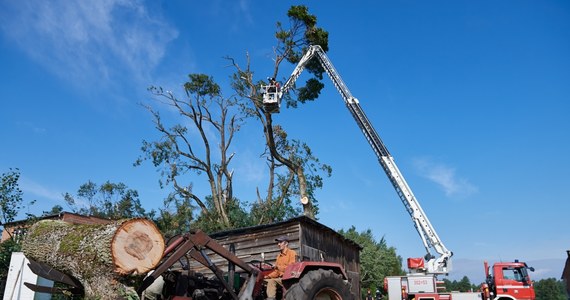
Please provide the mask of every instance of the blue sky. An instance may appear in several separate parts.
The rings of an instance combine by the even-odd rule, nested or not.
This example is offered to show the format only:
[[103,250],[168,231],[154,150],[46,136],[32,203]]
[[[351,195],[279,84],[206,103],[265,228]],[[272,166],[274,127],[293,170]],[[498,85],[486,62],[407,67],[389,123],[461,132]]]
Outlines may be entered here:
[[[570,232],[566,222],[570,204],[566,186],[570,181],[570,119],[570,3],[566,1],[290,1],[151,1],[121,0],[89,1],[0,1],[0,142],[0,173],[19,167],[22,176],[20,182],[26,200],[39,200],[29,211],[37,214],[63,202],[61,193],[74,193],[83,182],[121,182],[138,191],[146,210],[160,207],[166,191],[158,189],[159,174],[150,166],[133,167],[143,139],[152,140],[157,137],[150,114],[138,104],[153,102],[146,88],[156,84],[179,93],[188,73],[207,73],[220,83],[225,94],[232,93],[227,81],[232,70],[223,56],[233,56],[242,66],[248,52],[257,80],[271,75],[275,22],[287,22],[286,11],[291,4],[306,4],[318,18],[318,25],[329,31],[329,57],[381,136],[447,248],[454,252],[456,275],[467,274],[469,263],[475,263],[475,281],[482,280],[482,261],[521,259],[535,263],[535,277],[560,277],[565,250],[570,248]],[[283,110],[275,119],[294,137],[306,141],[321,160],[333,167],[333,175],[318,194],[321,210],[319,221],[332,228],[372,229],[378,238],[384,236],[403,258],[423,256],[423,246],[408,216],[370,148],[329,79],[319,100],[295,110]],[[264,162],[260,160],[262,131],[251,125],[241,131],[235,146],[236,196],[244,200],[255,199],[255,187],[264,187]],[[278,79],[285,80],[293,66],[283,67]],[[165,111],[165,120],[174,123],[180,121],[176,115]],[[195,190],[206,195],[208,189],[197,181]],[[554,259],[559,265],[547,264]]]

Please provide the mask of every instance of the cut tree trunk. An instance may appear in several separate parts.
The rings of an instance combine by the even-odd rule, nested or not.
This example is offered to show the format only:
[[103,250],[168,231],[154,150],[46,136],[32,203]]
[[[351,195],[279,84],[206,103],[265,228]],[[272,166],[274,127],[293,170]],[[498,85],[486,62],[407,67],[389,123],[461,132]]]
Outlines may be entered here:
[[56,220],[49,220],[39,221],[30,228],[22,245],[23,253],[29,258],[45,264],[74,277],[82,283],[86,299],[117,299],[124,298],[129,288],[124,283],[129,281],[130,275],[139,275],[144,274],[153,269],[161,260],[165,247],[164,238],[154,223],[148,219],[137,218],[118,221],[103,225],[78,225]]

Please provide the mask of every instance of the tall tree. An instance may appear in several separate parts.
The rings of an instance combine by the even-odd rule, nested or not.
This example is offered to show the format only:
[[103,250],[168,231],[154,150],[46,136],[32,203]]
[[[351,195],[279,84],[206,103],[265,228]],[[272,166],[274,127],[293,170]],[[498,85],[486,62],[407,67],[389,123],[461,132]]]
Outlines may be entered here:
[[[211,76],[203,74],[189,74],[189,81],[184,84],[185,98],[180,98],[170,91],[166,91],[160,87],[153,87],[149,89],[161,104],[171,107],[184,118],[190,121],[188,126],[179,124],[168,126],[162,119],[159,111],[150,106],[145,106],[153,115],[156,128],[161,134],[160,141],[143,141],[142,149],[143,154],[134,165],[139,165],[145,160],[151,160],[154,166],[160,170],[165,181],[160,184],[172,184],[175,192],[178,196],[194,203],[200,211],[201,217],[209,222],[221,224],[222,229],[232,227],[232,221],[228,210],[234,200],[233,189],[233,171],[228,168],[235,154],[229,152],[234,136],[239,130],[242,123],[242,118],[231,110],[237,105],[237,101],[234,97],[226,98],[222,96],[220,87]],[[193,192],[193,182],[188,182],[190,173],[206,176],[210,191],[209,200]],[[217,149],[213,147],[213,140],[217,142]],[[196,136],[192,136],[192,132],[197,132]]]
[[360,254],[360,276],[362,291],[364,293],[367,287],[374,291],[377,287],[381,287],[386,276],[404,275],[402,268],[402,258],[396,254],[396,249],[387,245],[386,241],[383,236],[379,241],[375,240],[371,229],[360,232],[353,226],[347,230],[340,230],[339,233],[357,243],[363,248]]
[[[304,215],[314,218],[317,212],[314,189],[323,186],[319,171],[329,175],[332,169],[328,166],[320,163],[312,154],[308,145],[296,140],[289,141],[285,130],[280,126],[273,123],[272,112],[264,108],[259,86],[267,84],[262,80],[254,80],[254,74],[250,67],[250,60],[248,54],[245,67],[241,67],[233,58],[228,58],[237,71],[233,76],[233,86],[239,95],[250,100],[243,108],[247,115],[256,119],[262,124],[264,131],[268,153],[267,158],[268,162],[270,178],[265,199],[258,197],[258,205],[261,211],[266,210],[264,206],[268,205],[272,207],[276,205],[281,208],[286,204],[290,202],[292,194],[298,194],[302,200]],[[272,77],[277,78],[280,65],[285,61],[296,64],[300,59],[309,45],[320,45],[326,52],[328,48],[328,32],[316,26],[318,17],[309,13],[307,6],[300,5],[291,7],[287,14],[291,26],[285,27],[278,21],[276,36],[278,43],[274,49],[274,59],[275,63]],[[301,86],[296,89],[296,99],[288,94],[283,97],[288,107],[297,107],[297,103],[316,99],[324,85],[320,82],[324,70],[317,61],[313,60],[306,65],[306,70],[315,76],[306,81],[305,86]],[[278,176],[278,169],[284,166],[289,170],[282,177]],[[308,179],[306,173],[315,174]]]
[[20,174],[19,169],[9,169],[8,173],[3,173],[0,178],[0,210],[1,208],[0,222],[3,224],[14,221],[22,207],[23,197],[23,193],[19,187],[19,182]]

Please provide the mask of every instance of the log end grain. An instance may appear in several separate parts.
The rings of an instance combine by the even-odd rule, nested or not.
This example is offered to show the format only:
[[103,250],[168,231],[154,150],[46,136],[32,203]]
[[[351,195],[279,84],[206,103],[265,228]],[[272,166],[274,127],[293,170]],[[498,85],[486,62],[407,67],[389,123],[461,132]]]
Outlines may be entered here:
[[144,274],[153,269],[161,260],[165,247],[165,242],[162,235],[156,226],[152,221],[145,219],[131,219],[122,223],[120,227],[116,232],[111,243],[111,251],[115,268],[115,272],[122,275],[133,274]]

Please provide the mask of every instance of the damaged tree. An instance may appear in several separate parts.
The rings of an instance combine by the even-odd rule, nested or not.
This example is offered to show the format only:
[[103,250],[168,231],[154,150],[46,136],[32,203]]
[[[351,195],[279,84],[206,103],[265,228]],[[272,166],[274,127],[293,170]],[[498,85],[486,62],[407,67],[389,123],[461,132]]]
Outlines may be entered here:
[[[241,116],[232,112],[237,105],[237,101],[234,97],[226,98],[222,96],[221,87],[214,81],[213,77],[203,74],[189,74],[189,80],[183,85],[187,98],[178,98],[175,94],[160,87],[152,87],[148,90],[155,95],[157,101],[164,105],[169,106],[183,117],[189,120],[173,126],[168,126],[162,118],[160,112],[149,106],[145,107],[152,113],[156,128],[162,136],[158,141],[143,141],[142,150],[144,154],[134,164],[139,165],[145,160],[151,160],[154,166],[160,169],[165,179],[165,184],[172,184],[176,195],[180,199],[192,205],[196,204],[200,210],[200,216],[207,224],[214,224],[213,228],[200,228],[211,231],[237,227],[250,224],[239,224],[240,218],[232,218],[236,213],[231,209],[240,210],[239,204],[233,193],[233,170],[229,167],[235,154],[230,152],[230,147],[235,135],[239,130],[243,122]],[[186,182],[186,175],[191,174],[207,176],[210,191],[210,195],[205,197],[196,194],[193,189],[193,183]],[[197,136],[192,136],[191,132],[197,132]],[[214,131],[216,138],[211,138]]]
[[132,290],[127,283],[134,278],[130,275],[141,275],[146,273],[157,265],[162,257],[165,246],[164,239],[154,223],[146,219],[138,218],[118,221],[102,225],[78,225],[56,220],[46,220],[38,222],[28,230],[27,236],[22,245],[22,249],[27,258],[39,262],[73,277],[80,282],[83,287],[86,299],[119,299],[127,296]]
[[[267,194],[264,199],[258,192],[258,203],[254,205],[260,223],[275,221],[276,218],[265,220],[266,216],[271,216],[271,211],[284,205],[295,195],[299,195],[303,208],[303,214],[314,219],[318,212],[317,200],[315,196],[315,190],[322,187],[322,178],[320,174],[330,175],[332,171],[331,167],[320,162],[307,144],[290,138],[283,127],[274,123],[272,115],[273,110],[268,110],[264,107],[260,87],[267,84],[263,81],[255,81],[254,72],[250,68],[250,58],[247,54],[245,66],[241,67],[232,57],[226,57],[235,69],[232,84],[239,96],[248,100],[244,108],[247,116],[258,120],[263,126],[267,149],[265,156],[268,162],[270,180],[268,184]],[[306,49],[311,45],[320,45],[324,51],[328,51],[328,32],[317,26],[317,17],[309,13],[307,6],[291,6],[287,13],[290,23],[290,28],[284,28],[280,22],[277,23],[277,32],[275,33],[278,43],[274,50],[274,66],[272,78],[278,78],[279,68],[282,62],[286,61],[294,64],[298,63]],[[323,77],[324,70],[317,61],[312,61],[307,64],[305,70],[314,76],[307,80],[304,86],[297,86],[291,91],[298,96],[294,98],[289,94],[284,94],[284,100],[287,107],[295,108],[300,104],[317,99],[324,85],[321,81]],[[282,167],[286,167],[286,172],[278,171]]]

